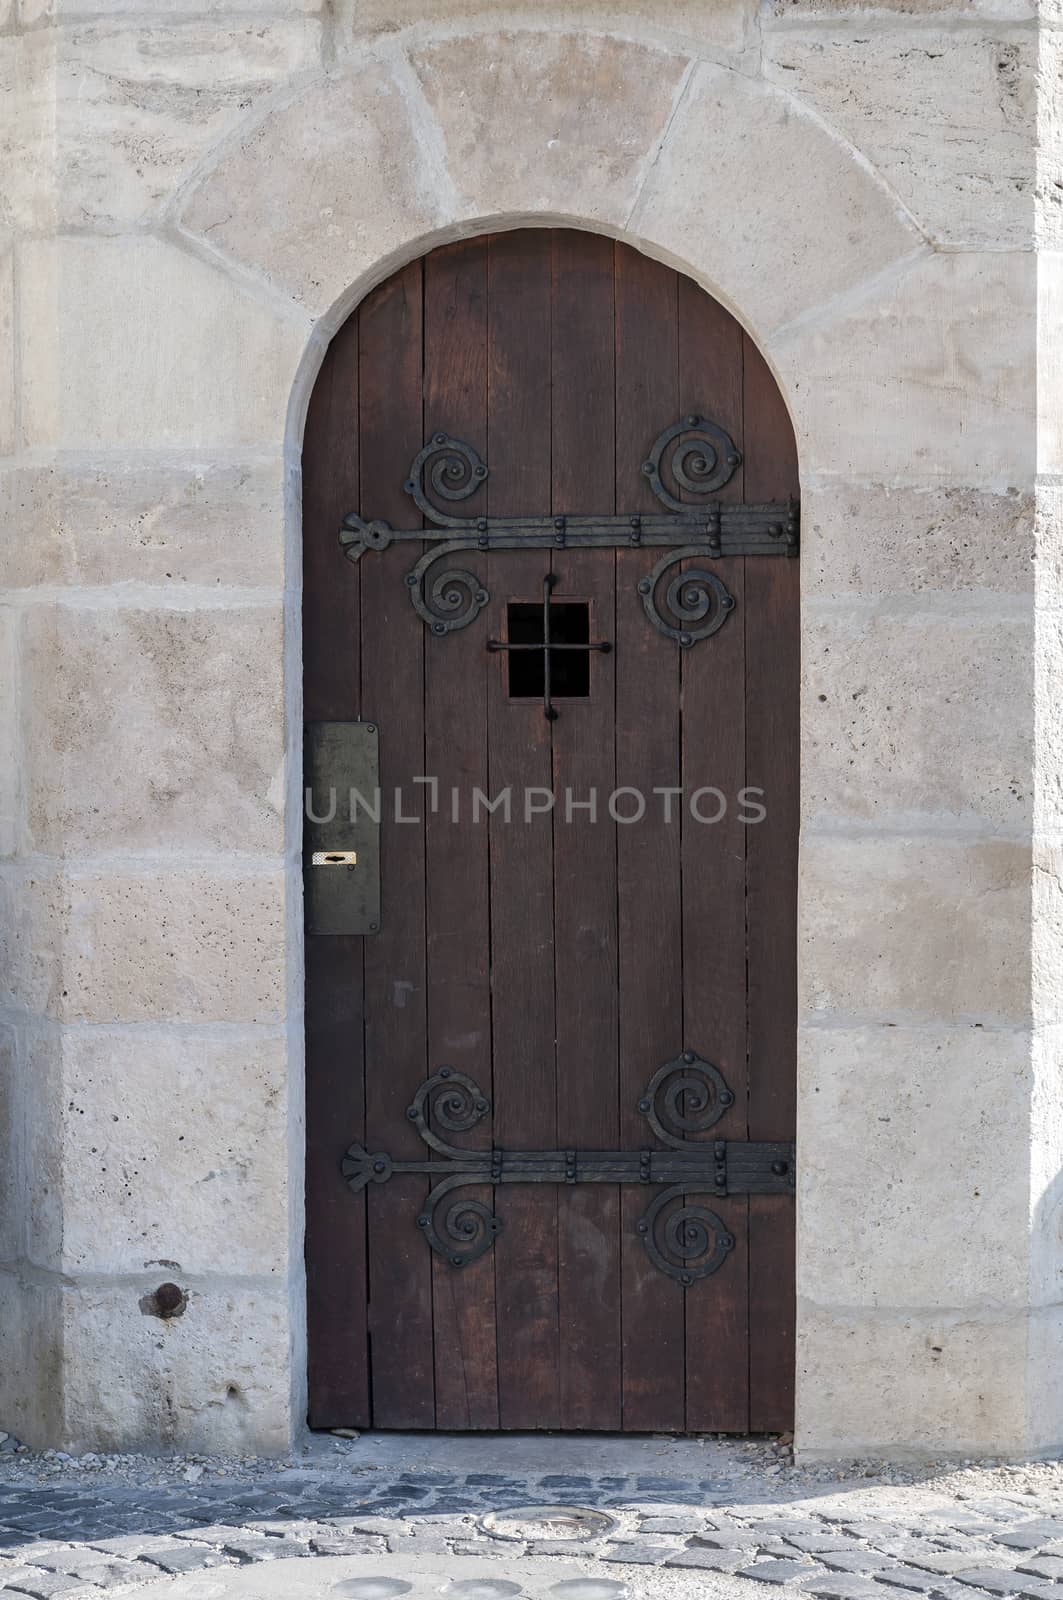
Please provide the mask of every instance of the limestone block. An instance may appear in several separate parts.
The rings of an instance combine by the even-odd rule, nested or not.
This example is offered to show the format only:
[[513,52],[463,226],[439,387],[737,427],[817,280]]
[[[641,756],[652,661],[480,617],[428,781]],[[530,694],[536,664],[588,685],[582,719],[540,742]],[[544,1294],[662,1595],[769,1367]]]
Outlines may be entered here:
[[54,1271],[60,1265],[64,1224],[63,1127],[65,1114],[62,1066],[62,1039],[58,1025],[41,1020],[23,1022],[17,1031],[21,1130],[18,1183],[21,1191],[21,1254],[36,1267]]
[[798,1321],[796,1446],[801,1459],[931,1455],[963,1458],[1024,1452],[1027,1435],[1026,1400],[1027,1317],[1019,1312],[977,1316],[966,1310],[929,1312],[820,1307],[801,1302]]
[[43,1285],[6,1267],[0,1268],[0,1425],[20,1440],[38,1449],[54,1444],[60,1433],[63,1366],[58,1294],[51,1285]]
[[931,1020],[1027,1023],[1030,1013],[1030,847],[1006,840],[807,833],[804,838],[801,862],[801,1005],[807,1011],[895,1022]]
[[308,85],[298,97],[276,108],[234,148],[227,150],[192,192],[183,215],[183,226],[298,298],[317,313],[325,310],[369,270],[382,279],[407,242],[429,233],[443,221],[447,186],[429,171],[413,127],[404,89],[381,64],[361,62],[357,70],[339,70]]
[[[540,25],[568,26],[584,23],[628,35],[635,29],[640,35],[673,36],[712,54],[740,54],[755,41],[758,0],[670,0],[656,0],[651,9],[638,4],[636,0],[580,0],[574,5],[558,0],[541,1],[525,10]],[[344,34],[360,35],[391,32],[411,25],[448,23],[458,9],[452,0],[336,0],[337,21]],[[485,25],[512,15],[514,8],[502,0],[461,0],[461,18],[482,18]]]
[[774,87],[707,63],[699,68],[672,124],[660,156],[647,180],[630,226],[681,264],[686,262],[708,289],[736,309],[757,337],[819,305],[917,247],[921,239],[886,187],[798,101]]
[[1028,1430],[1027,1449],[1030,1454],[1058,1457],[1060,1436],[1063,1431],[1063,1389],[1058,1378],[1063,1367],[1063,1307],[1055,1304],[1042,1308],[1032,1315],[1030,1325],[1027,1390],[1028,1398]]
[[320,25],[310,16],[242,18],[217,13],[209,19],[159,20],[148,26],[109,21],[66,28],[59,42],[57,89],[61,220],[70,225],[137,222],[154,212],[190,172],[194,162],[243,119],[269,90],[319,62]]
[[179,1279],[189,1304],[181,1316],[165,1320],[143,1312],[140,1304],[173,1270],[157,1266],[138,1275],[139,1282],[75,1284],[61,1289],[63,1438],[69,1450],[144,1448],[154,1453],[171,1446],[236,1454],[278,1452],[288,1448],[290,1438],[289,1309],[286,1289],[251,1280],[231,1284]]
[[[1031,989],[1033,1013],[1039,1024],[1047,1025],[1063,1022],[1063,834],[1059,831],[1058,817],[1054,831],[1034,837],[1031,919],[1033,931]],[[1046,765],[1053,769],[1053,753],[1050,749],[1045,755]],[[1058,773],[1052,770],[1053,787],[1058,789],[1059,781]],[[1055,742],[1057,752],[1060,742],[1057,734]]]
[[202,868],[84,871],[70,874],[66,903],[63,954],[63,991],[56,1006],[67,1019],[94,1021],[278,1022],[286,1013],[284,921],[286,882],[282,869],[266,860],[257,871],[248,866],[230,873]]
[[285,1274],[288,1260],[287,1174],[288,1159],[287,1046],[283,1033],[263,1030],[234,1037],[229,1030],[218,1034],[94,1030],[66,1034],[63,1045],[62,1178],[65,1196],[61,1270],[66,1274],[142,1272],[153,1261],[167,1266],[164,1278],[178,1273]]
[[1031,1229],[1030,1300],[1038,1308],[1063,1306],[1063,1027],[1057,1024],[1038,1029],[1034,1034],[1032,1054],[1033,1090],[1031,1123],[1030,1182]]
[[1035,710],[1032,679],[1033,619],[1020,601],[1013,611],[976,606],[957,612],[926,594],[922,603],[809,602],[804,611],[802,651],[804,684],[802,811],[807,819],[825,831],[831,818],[879,822],[892,828],[986,824],[1017,829],[1030,824],[1033,809]]
[[[1063,77],[1063,38],[1057,28],[1044,26],[1040,29],[1038,47],[1039,81],[1038,87],[1035,210],[1035,237],[1041,246],[1058,249],[1063,245],[1063,190],[1058,179],[1063,167],[1063,98],[1058,90]],[[1044,0],[1044,22],[1063,20],[1063,3],[1059,0]]]
[[12,856],[18,849],[21,825],[21,800],[23,765],[18,703],[20,674],[18,645],[19,621],[17,611],[0,607],[0,858]]
[[236,585],[280,591],[284,582],[285,472],[280,450],[268,459],[249,453],[246,459],[174,456],[159,459],[111,458],[99,465],[57,462],[39,466],[13,466],[0,472],[0,522],[11,534],[0,554],[0,573],[7,586],[66,584]]
[[1044,249],[1037,254],[1037,272],[1038,330],[1037,335],[1037,461],[1040,474],[1063,474],[1063,252]]
[[1031,252],[972,252],[921,257],[867,286],[861,294],[840,302],[835,313],[797,325],[768,341],[767,354],[781,373],[795,421],[803,469],[861,477],[952,482],[970,488],[1032,488],[1035,465],[1036,263]]
[[799,1050],[801,1294],[816,1305],[941,1308],[1022,1306],[1027,1292],[1027,1180],[1031,1126],[1030,1036],[1018,1029],[900,1027],[808,1028],[802,1031]]
[[40,864],[29,867],[14,862],[0,863],[0,1005],[17,1011],[43,1014],[61,1003],[62,979],[61,954],[64,917],[64,896],[61,878],[54,870]]
[[14,315],[14,257],[11,248],[0,245],[0,453],[9,456],[17,446],[16,427],[17,422],[16,401]]
[[1050,838],[1063,836],[1063,702],[1060,695],[1060,685],[1063,680],[1063,609],[1057,604],[1040,606],[1036,614],[1033,643],[1034,651],[1036,726],[1036,753],[1034,803],[1034,821],[1038,834]]
[[473,38],[453,38],[412,48],[410,57],[444,141],[449,173],[475,215],[547,214],[618,226],[626,221],[674,111],[688,65],[686,57],[620,39],[591,34],[502,32]]
[[285,755],[282,609],[270,605],[183,609],[30,607],[23,625],[23,693],[27,708],[23,730],[27,824],[32,847],[43,853],[73,855],[104,849],[284,854],[282,798],[275,781]]
[[[973,595],[987,590],[1010,596],[1033,594],[1036,549],[1039,567],[1047,537],[1036,534],[1034,496],[1013,491],[996,494],[949,487],[910,488],[875,484],[847,484],[809,474],[801,489],[801,586],[804,599],[874,597]],[[1063,513],[1058,524],[1063,550]]]
[[[309,323],[301,313],[282,314],[235,285],[223,272],[164,241],[148,237],[75,237],[26,243],[22,255],[23,364],[27,442],[33,446],[61,445],[69,449],[186,446],[212,449],[282,441],[292,383],[308,337]],[[61,382],[55,353],[61,350]]]
[[54,29],[43,28],[25,33],[15,33],[0,37],[0,101],[5,113],[0,118],[0,169],[5,174],[0,201],[0,230],[47,231],[56,221],[56,181],[55,158],[56,128],[56,45]]
[[1035,534],[1036,538],[1036,592],[1038,607],[1046,609],[1063,607],[1063,482],[1049,481],[1038,482],[1036,494]]
[[874,166],[925,230],[937,243],[970,248],[1029,248],[1032,241],[1035,152],[1037,39],[1028,29],[941,31],[898,24],[887,29],[777,29],[766,34],[765,76],[809,104]]
[[1043,7],[1059,0],[763,0],[766,20],[799,22],[811,18],[834,20],[851,17],[865,21],[879,13],[892,17],[901,16],[924,17],[931,15],[946,18],[984,18],[1007,21],[1022,21],[1037,17],[1039,4]]
[[22,1174],[21,1159],[22,1120],[19,1067],[14,1029],[0,1022],[0,1262],[11,1262],[22,1254],[21,1214],[24,1197],[20,1191]]

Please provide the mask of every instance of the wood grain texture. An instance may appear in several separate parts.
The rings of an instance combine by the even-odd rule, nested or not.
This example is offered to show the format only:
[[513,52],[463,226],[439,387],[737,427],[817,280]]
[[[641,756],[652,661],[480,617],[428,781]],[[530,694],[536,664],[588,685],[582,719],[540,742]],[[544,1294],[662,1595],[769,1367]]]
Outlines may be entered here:
[[[497,812],[490,820],[492,947],[491,961],[496,1143],[509,1148],[554,1148],[557,1138],[553,921],[553,815],[539,810],[526,822],[521,808],[526,790],[551,791],[550,727],[538,702],[509,699],[507,656],[501,652],[490,658],[490,793],[511,786],[516,808],[510,824]],[[492,236],[489,247],[489,511],[503,516],[549,505],[551,461],[551,241],[548,232]],[[559,1374],[557,1196],[554,1188],[505,1187],[496,1193],[496,1211],[504,1226],[494,1252],[497,1314],[500,1422],[505,1429],[558,1428],[561,1420]],[[506,598],[537,602],[550,564],[549,551],[492,555],[488,583],[492,599],[483,616],[490,637],[506,637]]]
[[[426,750],[425,774],[437,782],[437,802],[425,787],[427,898],[428,1028],[430,1069],[448,1065],[474,1078],[489,1099],[493,1098],[490,1022],[490,925],[488,829],[472,824],[468,813],[474,788],[488,789],[487,657],[479,628],[468,628],[440,642],[424,678]],[[425,262],[425,433],[442,431],[469,442],[484,456],[487,448],[487,243],[481,238],[436,250]],[[498,1396],[493,1255],[489,1254],[458,1272],[433,1254],[433,1277],[436,1425],[441,1428],[498,1428]],[[461,1137],[463,1147],[491,1148],[491,1124],[488,1119]],[[468,1197],[490,1207],[494,1195],[489,1187],[470,1187]],[[477,511],[482,495],[467,502],[470,513]],[[458,821],[454,821],[454,792],[458,795]]]
[[[641,1150],[657,1143],[637,1103],[654,1071],[689,1047],[719,1066],[737,1099],[712,1134],[738,1140],[793,1137],[795,1092],[798,767],[798,562],[765,556],[714,561],[737,606],[717,634],[682,653],[647,622],[637,589],[660,553],[641,549],[461,553],[491,597],[471,627],[434,637],[410,604],[406,575],[422,547],[413,542],[345,563],[335,537],[344,512],[415,527],[405,482],[412,459],[435,430],[468,440],[488,463],[491,476],[460,514],[552,515],[660,510],[640,468],[654,438],[693,411],[721,423],[745,457],[721,498],[752,503],[798,492],[792,429],[769,369],[731,316],[690,281],[627,247],[585,232],[528,229],[450,244],[405,268],[372,293],[333,341],[311,400],[304,457],[304,664],[307,719],[366,717],[380,724],[382,931],[368,940],[313,938],[307,944],[307,1244],[311,1422],[316,1426],[738,1432],[791,1426],[793,1398],[794,1206],[782,1198],[685,1196],[719,1213],[737,1243],[720,1272],[686,1290],[653,1266],[636,1227],[657,1191],[592,1185],[470,1188],[504,1223],[494,1249],[460,1272],[430,1253],[416,1221],[430,1182],[406,1175],[353,1197],[338,1172],[343,1150],[355,1140],[413,1161],[428,1154],[405,1110],[421,1083],[444,1063],[475,1078],[493,1105],[489,1119],[459,1137],[466,1148]],[[614,652],[590,657],[590,696],[558,700],[558,721],[543,718],[541,700],[511,698],[507,655],[485,645],[507,636],[509,601],[539,603],[550,572],[556,599],[589,603],[592,637],[610,639]],[[640,791],[648,805],[637,825],[610,820],[608,798],[619,787]],[[738,821],[739,790],[762,786],[769,818],[753,828]],[[494,797],[509,789],[512,812],[472,817],[472,792]],[[718,822],[693,820],[688,799],[699,789],[703,816],[726,804]],[[394,787],[418,822],[396,821]],[[538,790],[541,808],[525,820],[525,792]],[[598,820],[576,805],[595,789]]]
[[[615,653],[592,655],[590,698],[564,700],[553,726],[554,858],[557,1138],[564,1148],[611,1149],[619,1142],[617,976],[616,824],[608,817],[607,800],[615,785]],[[553,236],[552,373],[552,511],[571,515],[613,510],[615,415],[613,269],[613,242],[591,235],[564,232]],[[560,1391],[562,1427],[616,1431],[621,1427],[620,1218],[618,1189],[583,1184],[558,1190]],[[615,559],[613,553],[557,550],[553,558],[558,603],[568,598],[590,602],[590,638],[615,643]]]

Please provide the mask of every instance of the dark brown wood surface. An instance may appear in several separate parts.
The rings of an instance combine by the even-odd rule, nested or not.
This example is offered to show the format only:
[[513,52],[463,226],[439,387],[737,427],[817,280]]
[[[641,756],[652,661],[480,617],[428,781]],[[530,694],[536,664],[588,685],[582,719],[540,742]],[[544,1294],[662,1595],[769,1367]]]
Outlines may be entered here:
[[[626,247],[589,233],[529,229],[446,245],[375,289],[332,342],[311,400],[304,452],[304,659],[306,720],[368,718],[380,724],[382,927],[370,938],[307,939],[307,1249],[311,1425],[467,1429],[773,1430],[793,1423],[794,1206],[783,1198],[686,1196],[683,1204],[715,1210],[737,1241],[723,1268],[686,1290],[654,1268],[636,1231],[649,1191],[587,1184],[469,1189],[504,1222],[494,1250],[459,1271],[433,1255],[416,1223],[429,1181],[405,1175],[351,1196],[338,1167],[352,1141],[412,1161],[427,1154],[405,1111],[421,1083],[444,1063],[477,1080],[493,1113],[460,1140],[467,1148],[638,1150],[657,1143],[636,1106],[653,1071],[688,1047],[717,1063],[737,1098],[713,1134],[738,1140],[792,1138],[795,1116],[798,562],[735,557],[712,564],[738,603],[720,632],[684,653],[649,626],[635,588],[656,557],[636,549],[462,554],[488,588],[490,601],[471,627],[437,639],[411,607],[405,577],[421,546],[399,545],[350,565],[336,539],[345,512],[418,527],[404,483],[423,440],[440,430],[469,441],[490,465],[490,477],[462,515],[640,513],[661,509],[639,468],[655,436],[682,415],[698,411],[730,431],[745,459],[720,498],[755,502],[798,494],[793,432],[770,371],[734,318],[689,280]],[[588,603],[591,634],[615,647],[590,659],[590,696],[563,700],[552,724],[534,699],[510,698],[507,653],[486,651],[486,640],[507,638],[507,602],[539,602],[549,573],[556,600]],[[643,792],[649,805],[638,825],[615,824],[606,802],[622,786]],[[510,786],[514,813],[472,819],[472,793]],[[767,819],[754,827],[737,821],[742,787],[763,788]],[[720,790],[728,809],[717,822],[694,821],[687,805],[695,788],[708,817]],[[523,820],[527,788],[554,793],[556,805]],[[396,821],[394,787],[417,822]],[[662,790],[683,788],[666,823]]]

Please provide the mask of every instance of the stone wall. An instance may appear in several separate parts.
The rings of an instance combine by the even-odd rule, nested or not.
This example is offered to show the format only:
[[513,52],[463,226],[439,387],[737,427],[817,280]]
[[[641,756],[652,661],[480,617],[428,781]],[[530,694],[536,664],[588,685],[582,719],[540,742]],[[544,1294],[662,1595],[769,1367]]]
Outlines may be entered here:
[[[802,458],[804,642],[798,1446],[807,1454],[1025,1452],[1063,1444],[1063,1391],[1050,1378],[1063,1342],[1060,806],[1061,342],[1060,0],[642,0],[508,6],[469,0],[0,0],[4,192],[0,202],[0,321],[11,350],[0,370],[0,928],[0,1423],[34,1444],[282,1449],[301,1420],[305,1362],[301,1268],[301,911],[299,879],[299,448],[306,399],[328,338],[368,287],[440,240],[493,227],[562,222],[604,230],[686,270],[734,311],[762,345],[792,410]],[[181,1318],[151,1315],[150,1291],[172,1277],[189,1291]]]

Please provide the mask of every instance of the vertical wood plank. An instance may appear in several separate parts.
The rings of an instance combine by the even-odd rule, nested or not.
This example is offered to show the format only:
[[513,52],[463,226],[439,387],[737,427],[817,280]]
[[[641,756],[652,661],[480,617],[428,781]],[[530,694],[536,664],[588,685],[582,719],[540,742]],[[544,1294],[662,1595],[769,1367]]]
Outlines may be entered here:
[[[425,773],[423,682],[425,626],[410,604],[404,575],[411,562],[411,547],[399,545],[362,563],[362,675],[364,716],[379,723],[383,817],[381,827],[382,929],[365,941],[366,1023],[366,1122],[370,1140],[397,1159],[423,1159],[425,1150],[405,1111],[426,1076],[425,825],[397,822],[394,791],[402,790],[405,816],[416,814],[414,777]],[[368,1186],[373,1422],[382,1427],[432,1427],[435,1423],[431,1256],[415,1220],[428,1187],[415,1178]],[[402,487],[423,440],[422,393],[422,264],[416,261],[369,295],[360,310],[360,436],[363,513],[409,527],[410,502]]]
[[[654,789],[677,789],[680,783],[679,665],[676,649],[652,628],[643,611],[636,587],[657,559],[652,551],[617,551],[616,664],[616,785],[636,787],[648,798],[647,814],[641,825],[617,829],[620,1104],[620,1143],[627,1149],[647,1148],[655,1143],[637,1104],[653,1072],[683,1049],[680,848],[680,827],[674,797],[671,823],[665,821],[665,798]],[[656,435],[678,417],[677,306],[676,274],[623,245],[615,246],[616,396],[616,505],[632,514],[660,509],[639,469]],[[650,1202],[646,1191],[628,1188],[622,1192],[622,1292],[623,1426],[626,1431],[683,1430],[685,1423],[685,1319],[682,1287],[655,1269],[635,1230]]]
[[[433,1072],[446,1063],[471,1077],[493,1101],[490,1025],[488,830],[471,816],[473,789],[488,790],[486,638],[483,620],[444,638],[425,640],[426,775],[438,785],[438,808],[426,817],[428,1008],[429,1062]],[[466,441],[487,458],[487,244],[481,238],[442,248],[425,258],[425,435],[441,431]],[[432,1254],[437,1427],[453,1429],[498,1428],[497,1366],[493,1256],[489,1254],[459,1270]],[[491,1148],[491,1123],[488,1119],[459,1138],[462,1148]],[[460,504],[461,515],[475,515],[487,504],[484,491]],[[492,1189],[472,1186],[461,1195],[491,1207]]]
[[[306,1252],[308,1297],[309,1421],[313,1427],[364,1426],[370,1421],[365,1219],[365,1197],[351,1195],[339,1167],[347,1145],[364,1138],[364,1068],[362,1044],[362,941],[357,938],[306,938]],[[303,575],[304,708],[306,720],[353,720],[359,715],[360,687],[358,639],[359,573],[340,553],[337,535],[342,516],[358,503],[358,324],[355,316],[337,333],[323,363],[309,406],[303,464]]]
[[[791,1139],[795,1123],[797,1002],[796,997],[797,856],[799,820],[799,563],[795,560],[749,557],[746,561],[747,714],[748,784],[764,788],[767,818],[748,830],[747,904],[749,956],[750,1138]],[[795,1349],[795,1220],[793,1202],[769,1197],[750,1198],[751,1429],[763,1431],[792,1428]],[[776,383],[751,339],[745,338],[745,491],[748,502],[785,498],[799,493],[797,454],[792,428]]]
[[[553,816],[546,810],[524,817],[526,791],[551,792],[551,729],[536,701],[509,700],[507,660],[503,652],[492,655],[489,668],[490,776],[492,796],[510,786],[515,804],[510,823],[498,812],[490,819],[492,963],[491,970],[496,1144],[511,1148],[552,1148],[556,1146],[555,1017],[553,935]],[[551,397],[550,372],[551,235],[546,231],[493,235],[489,242],[488,424],[489,506],[491,514],[545,513],[550,503]],[[555,1428],[560,1425],[558,1305],[557,1197],[552,1186],[499,1188],[495,1208],[504,1225],[494,1248],[497,1316],[500,1424],[504,1428]],[[539,600],[550,552],[512,552],[489,557],[488,588],[492,598],[482,617],[491,637],[505,638],[507,599]]]
[[[553,784],[556,797],[554,864],[557,1116],[557,1136],[561,1148],[616,1149],[619,1141],[618,1081],[616,827],[607,808],[615,783],[615,652],[590,657],[590,698],[562,700],[553,730]],[[612,241],[590,234],[561,231],[554,235],[552,341],[553,392],[552,509],[555,515],[612,512],[615,487],[614,437],[615,385]],[[619,1189],[580,1184],[557,1191],[561,1426],[573,1429],[619,1430],[622,1421],[620,1296]],[[590,599],[590,637],[615,643],[615,592],[613,551],[554,551],[555,600]],[[567,801],[587,803],[593,793],[597,814]]]
[[[743,559],[687,561],[683,567],[712,571],[734,596],[735,609],[716,633],[681,654],[684,811],[682,820],[684,1043],[719,1068],[736,1099],[711,1132],[714,1137],[744,1140],[747,1136],[745,861],[746,829],[738,820],[738,794],[745,781],[745,681]],[[735,1247],[715,1274],[691,1286],[686,1296],[687,1430],[747,1431],[748,1427],[748,1200],[740,1196],[717,1201],[711,1196],[687,1195],[687,1204],[704,1206],[718,1215],[735,1239]],[[728,312],[685,277],[678,278],[680,414],[705,416],[738,440],[742,426],[742,330]],[[715,496],[726,503],[742,500],[741,469]],[[683,490],[682,499],[697,504],[698,495]]]

